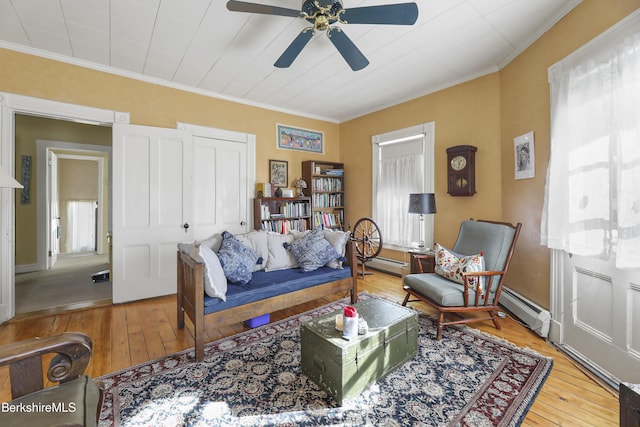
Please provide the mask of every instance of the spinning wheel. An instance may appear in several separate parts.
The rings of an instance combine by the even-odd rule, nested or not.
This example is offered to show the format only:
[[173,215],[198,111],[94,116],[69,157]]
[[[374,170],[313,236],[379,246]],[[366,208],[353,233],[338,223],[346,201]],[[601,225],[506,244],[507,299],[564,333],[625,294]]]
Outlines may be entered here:
[[365,268],[365,262],[369,261],[377,257],[380,253],[382,249],[382,236],[376,223],[370,218],[361,218],[356,223],[352,235],[352,239],[355,243],[356,255],[360,261],[362,266],[362,276],[366,275]]

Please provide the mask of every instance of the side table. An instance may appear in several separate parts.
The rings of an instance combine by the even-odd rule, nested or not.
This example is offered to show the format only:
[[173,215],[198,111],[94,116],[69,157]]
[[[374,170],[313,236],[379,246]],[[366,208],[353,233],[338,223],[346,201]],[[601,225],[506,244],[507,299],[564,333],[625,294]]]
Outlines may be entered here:
[[409,251],[410,257],[410,274],[423,273],[433,273],[435,269],[435,256],[434,252],[413,251]]

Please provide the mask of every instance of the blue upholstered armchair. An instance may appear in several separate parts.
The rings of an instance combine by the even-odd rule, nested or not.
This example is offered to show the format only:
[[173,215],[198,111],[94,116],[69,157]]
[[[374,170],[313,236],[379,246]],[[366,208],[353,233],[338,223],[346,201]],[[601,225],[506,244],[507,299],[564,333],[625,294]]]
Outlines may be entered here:
[[[437,329],[437,340],[441,339],[444,326],[448,325],[492,320],[497,329],[501,328],[496,312],[500,310],[498,303],[510,262],[521,227],[520,223],[514,225],[507,223],[479,220],[468,220],[462,222],[456,242],[450,251],[445,248],[439,248],[436,252],[436,273],[427,273],[409,274],[404,279],[404,289],[407,293],[402,305],[421,300],[438,310]],[[444,313],[476,313],[485,312],[487,316],[472,316],[445,320]]]

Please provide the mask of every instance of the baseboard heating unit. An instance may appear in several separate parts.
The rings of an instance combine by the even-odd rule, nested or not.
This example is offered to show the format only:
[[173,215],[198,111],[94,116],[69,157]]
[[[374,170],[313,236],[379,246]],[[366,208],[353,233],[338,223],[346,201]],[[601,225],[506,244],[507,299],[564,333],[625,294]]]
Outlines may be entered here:
[[544,338],[548,337],[551,317],[550,311],[544,309],[511,289],[504,287],[500,299],[500,305],[501,305],[524,323],[532,330]]
[[370,261],[366,262],[366,267],[369,268],[385,272],[399,276],[402,276],[402,267],[408,267],[408,264],[404,262],[387,258],[377,257]]

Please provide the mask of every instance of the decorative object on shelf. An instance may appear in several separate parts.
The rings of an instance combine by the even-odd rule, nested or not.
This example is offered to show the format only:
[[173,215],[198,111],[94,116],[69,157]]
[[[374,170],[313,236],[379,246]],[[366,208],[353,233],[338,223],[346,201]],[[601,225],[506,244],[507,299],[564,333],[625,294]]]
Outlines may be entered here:
[[471,196],[476,193],[475,166],[475,155],[477,147],[469,145],[459,145],[447,149],[447,156],[448,194],[455,196]]
[[288,187],[288,162],[279,160],[269,160],[270,182],[276,187]]
[[409,208],[408,213],[413,214],[419,214],[419,231],[420,235],[418,247],[419,251],[426,251],[424,237],[424,214],[432,214],[436,213],[435,193],[413,193],[409,195]]
[[323,146],[324,134],[323,132],[277,124],[277,148],[288,149],[313,152],[318,153],[323,153]]
[[307,184],[305,180],[301,179],[298,179],[296,182],[295,187],[298,188],[299,192],[299,196],[304,196],[304,194],[303,190],[307,188]]
[[535,175],[535,163],[534,140],[534,133],[532,131],[528,133],[514,138],[515,175],[516,180],[529,178],[533,178]]
[[283,192],[281,191],[283,191],[281,187],[277,187],[275,191],[275,197],[281,197],[283,196]]

